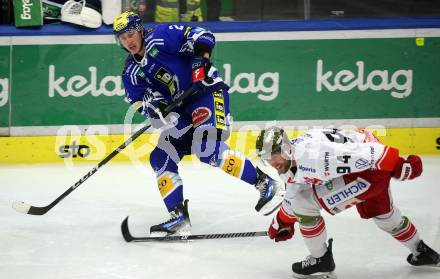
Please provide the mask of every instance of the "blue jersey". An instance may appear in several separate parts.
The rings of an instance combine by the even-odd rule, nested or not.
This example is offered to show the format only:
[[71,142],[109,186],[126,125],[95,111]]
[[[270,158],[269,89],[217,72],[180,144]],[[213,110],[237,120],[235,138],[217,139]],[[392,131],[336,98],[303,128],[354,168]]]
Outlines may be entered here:
[[124,70],[122,76],[127,100],[131,103],[142,101],[145,95],[155,95],[159,94],[168,101],[172,100],[186,89],[190,87],[192,83],[191,60],[194,55],[194,43],[201,42],[212,48],[216,45],[214,35],[210,32],[201,28],[188,26],[163,24],[158,26],[151,32],[147,33],[144,42],[146,49],[144,57],[138,57],[136,58],[131,55],[127,58]]

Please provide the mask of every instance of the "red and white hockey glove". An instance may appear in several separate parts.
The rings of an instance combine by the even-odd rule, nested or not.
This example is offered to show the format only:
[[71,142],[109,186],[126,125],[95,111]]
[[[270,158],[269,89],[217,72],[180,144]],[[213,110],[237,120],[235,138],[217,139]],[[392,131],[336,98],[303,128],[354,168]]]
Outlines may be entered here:
[[268,235],[270,239],[275,239],[275,242],[285,241],[293,237],[294,233],[294,225],[297,221],[297,218],[294,216],[288,215],[281,207],[277,214],[273,219],[271,224],[268,230]]
[[396,166],[392,175],[395,178],[402,181],[409,179],[410,180],[415,178],[421,175],[423,170],[422,162],[420,157],[416,155],[410,155],[406,160],[400,156],[397,160]]

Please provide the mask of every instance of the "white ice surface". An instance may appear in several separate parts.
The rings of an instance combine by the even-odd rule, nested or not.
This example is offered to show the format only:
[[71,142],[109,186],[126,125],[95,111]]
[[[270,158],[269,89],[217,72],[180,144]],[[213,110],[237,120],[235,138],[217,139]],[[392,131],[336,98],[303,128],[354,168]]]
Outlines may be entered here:
[[[120,233],[120,224],[126,215],[130,216],[129,224],[133,234],[144,235],[150,226],[164,221],[168,216],[155,183],[155,177],[151,169],[127,164],[110,164],[100,170],[64,200],[43,216],[32,216],[16,212],[11,206],[14,200],[21,200],[36,206],[46,206],[91,169],[90,165],[72,168],[62,165],[0,167],[0,279],[123,279],[172,278],[236,279],[291,278],[290,263],[303,259],[308,253],[299,232],[288,242],[274,243],[265,237],[237,239],[202,240],[189,243],[125,243]],[[440,269],[419,269],[409,266],[405,261],[409,251],[387,234],[379,230],[371,220],[366,221],[359,218],[354,208],[333,217],[324,213],[329,236],[334,238],[334,256],[336,263],[336,272],[339,278],[379,278],[398,279],[409,278],[440,278]],[[194,234],[266,230],[272,217],[259,216],[253,209],[259,195],[253,188],[213,168],[185,163],[180,168],[185,185],[184,194],[190,201],[189,206]],[[424,157],[425,167],[423,176],[411,182],[393,183],[392,188],[395,203],[415,224],[426,243],[440,252],[440,157]]]

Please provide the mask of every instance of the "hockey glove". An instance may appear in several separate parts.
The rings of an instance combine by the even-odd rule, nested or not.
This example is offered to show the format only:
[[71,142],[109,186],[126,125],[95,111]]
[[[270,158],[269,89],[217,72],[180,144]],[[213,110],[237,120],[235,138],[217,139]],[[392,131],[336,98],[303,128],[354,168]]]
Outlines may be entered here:
[[410,155],[406,160],[400,156],[397,160],[396,166],[394,171],[391,175],[396,179],[403,181],[408,179],[410,180],[415,178],[421,175],[423,170],[422,162],[420,157],[416,155]]
[[275,242],[285,241],[293,237],[294,233],[294,225],[297,221],[297,217],[289,215],[281,208],[273,219],[271,224],[268,230],[268,235],[270,239],[275,239]]
[[204,81],[208,84],[212,84],[213,80],[212,78],[208,76],[209,71],[212,65],[212,64],[208,58],[200,56],[197,56],[193,57],[191,62],[192,72],[192,83],[198,86],[203,81]]
[[143,98],[143,109],[144,113],[148,114],[150,118],[156,118],[161,119],[163,123],[164,122],[164,118],[168,115],[165,114],[165,109],[169,104],[169,102],[164,98],[160,92],[149,90],[147,90],[147,91]]

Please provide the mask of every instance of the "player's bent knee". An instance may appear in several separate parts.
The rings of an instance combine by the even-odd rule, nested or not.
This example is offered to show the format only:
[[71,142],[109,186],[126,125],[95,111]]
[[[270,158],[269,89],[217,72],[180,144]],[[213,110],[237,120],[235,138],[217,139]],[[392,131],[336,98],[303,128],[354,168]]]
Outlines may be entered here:
[[310,216],[298,214],[295,214],[298,220],[298,223],[302,226],[307,226],[307,227],[311,226],[315,226],[321,222],[321,220],[323,220],[322,216]]
[[203,163],[206,163],[214,166],[218,166],[219,158],[223,152],[230,148],[223,142],[228,138],[224,136],[223,131],[211,126],[203,126],[197,128],[195,132],[193,138],[192,147],[192,153],[196,155]]
[[154,171],[159,174],[164,172],[165,171],[177,172],[177,164],[170,158],[166,152],[161,149],[156,147],[151,153],[149,158],[150,164]]
[[398,230],[403,224],[407,218],[401,214],[400,210],[397,208],[393,208],[389,213],[377,216],[373,218],[373,219],[377,226],[383,230],[388,232],[392,232]]
[[325,242],[326,234],[326,227],[324,219],[320,216],[313,216],[299,215],[295,215],[298,219],[300,230],[301,233],[303,237],[307,239],[314,238],[322,238]]

